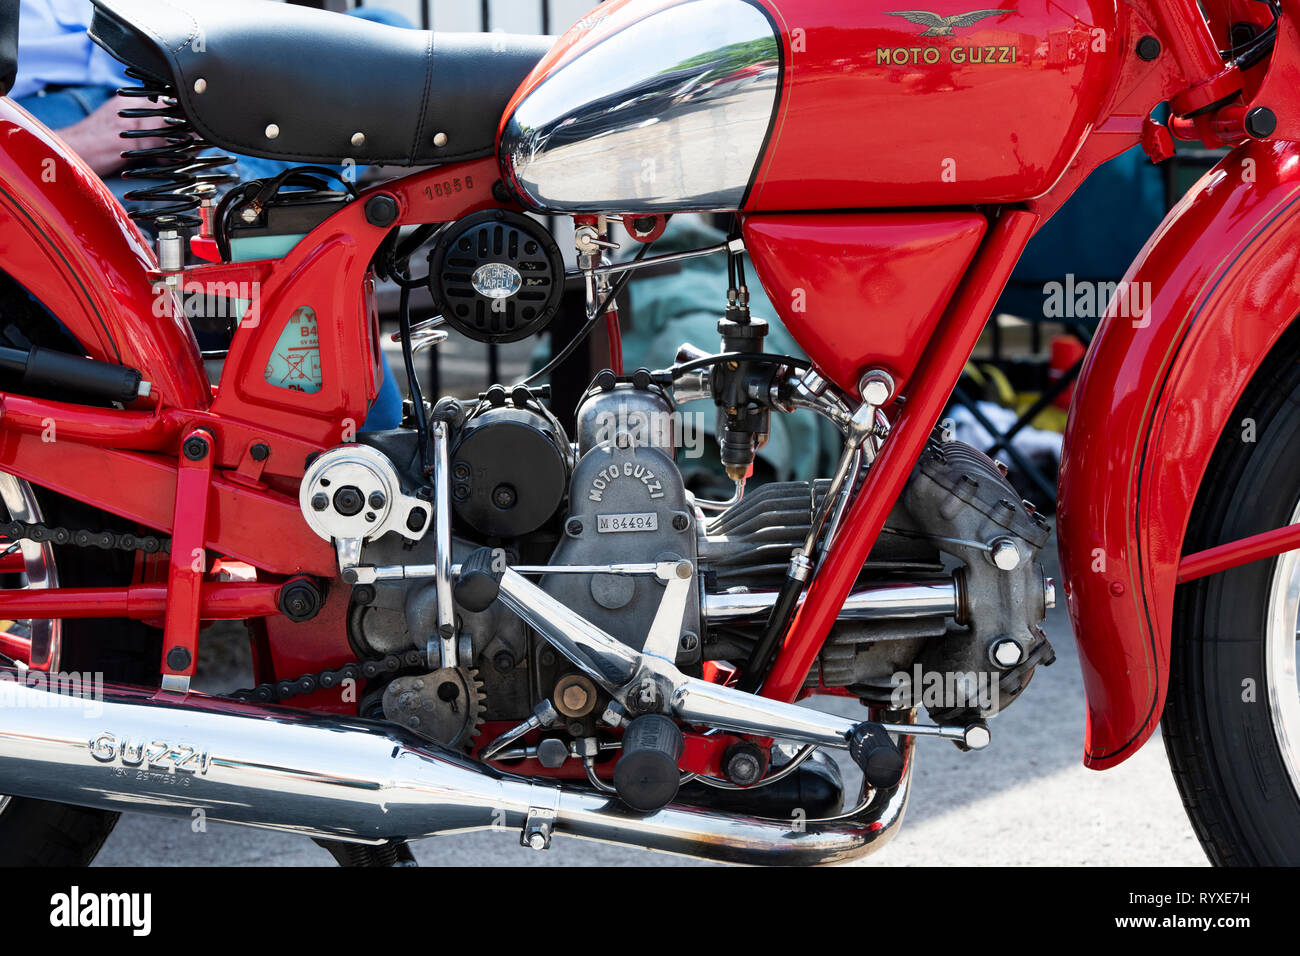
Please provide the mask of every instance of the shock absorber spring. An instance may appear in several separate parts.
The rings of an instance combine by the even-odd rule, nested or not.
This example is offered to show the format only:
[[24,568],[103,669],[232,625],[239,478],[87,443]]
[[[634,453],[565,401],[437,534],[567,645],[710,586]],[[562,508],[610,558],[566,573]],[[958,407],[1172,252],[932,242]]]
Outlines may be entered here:
[[124,199],[130,204],[147,204],[130,210],[130,217],[138,221],[166,222],[173,228],[199,226],[199,218],[189,213],[201,204],[193,189],[200,181],[217,185],[232,181],[236,176],[220,167],[235,163],[233,157],[222,155],[200,156],[209,145],[196,131],[184,113],[173,87],[135,69],[127,68],[127,75],[142,85],[119,90],[120,95],[142,101],[140,106],[123,109],[119,113],[123,118],[157,120],[160,125],[125,131],[120,135],[129,140],[160,140],[161,144],[126,150],[121,154],[131,165],[121,174],[123,179],[150,184],[126,193]]

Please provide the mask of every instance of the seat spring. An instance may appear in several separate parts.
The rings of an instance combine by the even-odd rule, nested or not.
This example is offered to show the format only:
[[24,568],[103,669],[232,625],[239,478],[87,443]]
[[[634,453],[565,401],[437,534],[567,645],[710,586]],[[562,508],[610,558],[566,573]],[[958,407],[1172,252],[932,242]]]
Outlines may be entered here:
[[172,228],[197,227],[201,220],[189,212],[201,204],[193,189],[202,182],[220,185],[237,179],[233,173],[218,168],[235,163],[234,158],[226,155],[198,156],[209,145],[194,129],[177,100],[175,88],[133,68],[127,68],[128,77],[140,81],[141,85],[119,89],[121,96],[148,101],[140,106],[120,110],[118,114],[124,118],[158,119],[160,125],[146,129],[124,131],[121,136],[127,139],[162,139],[163,145],[126,150],[120,155],[131,164],[121,175],[126,180],[153,184],[126,192],[124,199],[134,203],[148,203],[149,207],[130,211],[131,218],[137,221],[165,222]]

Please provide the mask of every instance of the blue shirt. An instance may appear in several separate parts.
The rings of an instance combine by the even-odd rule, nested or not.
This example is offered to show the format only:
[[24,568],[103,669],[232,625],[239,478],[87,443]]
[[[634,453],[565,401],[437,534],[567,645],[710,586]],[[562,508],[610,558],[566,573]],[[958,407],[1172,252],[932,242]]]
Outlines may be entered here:
[[50,85],[119,87],[127,84],[122,66],[90,40],[87,31],[92,15],[92,6],[89,0],[20,0],[17,82],[9,95],[16,99],[39,91]]

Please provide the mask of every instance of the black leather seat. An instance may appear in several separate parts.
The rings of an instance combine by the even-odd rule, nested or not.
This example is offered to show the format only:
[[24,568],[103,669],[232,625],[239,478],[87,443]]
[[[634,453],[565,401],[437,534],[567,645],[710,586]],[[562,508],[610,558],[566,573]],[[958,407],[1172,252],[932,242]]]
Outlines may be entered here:
[[552,44],[553,38],[499,34],[452,34],[402,29],[305,7],[262,0],[97,0],[89,35],[113,56],[155,79],[170,84],[198,133],[215,146],[238,153],[302,162],[430,165],[491,155],[501,114],[518,85]]

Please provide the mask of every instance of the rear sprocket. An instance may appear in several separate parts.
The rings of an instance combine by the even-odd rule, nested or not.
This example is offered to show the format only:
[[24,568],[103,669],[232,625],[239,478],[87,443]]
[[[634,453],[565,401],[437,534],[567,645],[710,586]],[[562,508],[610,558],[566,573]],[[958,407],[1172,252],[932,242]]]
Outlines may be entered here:
[[476,668],[446,667],[422,674],[406,675],[393,679],[384,690],[383,709],[385,717],[428,739],[453,748],[463,747],[479,733],[483,720],[485,693]]

